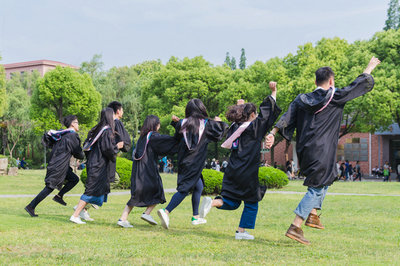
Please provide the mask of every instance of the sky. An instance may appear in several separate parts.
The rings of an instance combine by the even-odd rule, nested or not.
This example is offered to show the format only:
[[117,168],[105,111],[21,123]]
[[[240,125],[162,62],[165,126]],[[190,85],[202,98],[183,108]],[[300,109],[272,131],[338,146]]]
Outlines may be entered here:
[[201,56],[215,65],[223,64],[227,51],[239,61],[241,48],[245,48],[248,66],[258,60],[265,61],[276,56],[283,57],[290,53],[295,53],[298,46],[310,42],[315,43],[323,37],[328,38],[339,37],[351,42],[370,39],[376,32],[382,30],[386,19],[389,0],[304,0],[300,1],[288,0],[199,0],[195,1],[179,0],[174,1],[166,0],[70,0],[66,1],[48,0],[26,0],[14,1],[0,0],[0,55],[2,64],[45,59],[59,61],[78,66],[84,61],[89,61],[94,54],[101,54],[105,70],[115,66],[133,65],[144,61],[160,59],[165,63],[172,55],[179,58]]

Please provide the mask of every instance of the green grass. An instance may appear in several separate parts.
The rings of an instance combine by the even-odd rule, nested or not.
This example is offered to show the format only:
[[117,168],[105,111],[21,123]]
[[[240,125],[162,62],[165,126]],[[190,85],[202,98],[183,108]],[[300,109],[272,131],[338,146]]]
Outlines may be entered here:
[[[38,218],[30,218],[23,208],[31,199],[27,198],[0,198],[0,261],[1,265],[14,264],[128,264],[200,264],[204,265],[277,264],[321,264],[325,265],[362,264],[388,264],[395,265],[400,263],[399,241],[400,213],[398,206],[399,197],[334,196],[327,195],[321,220],[327,229],[323,230],[304,228],[305,236],[312,242],[311,246],[304,246],[285,237],[284,234],[294,217],[292,210],[296,207],[302,195],[267,194],[260,205],[255,231],[251,230],[256,237],[254,241],[235,241],[234,234],[240,218],[242,207],[235,211],[212,210],[207,218],[208,224],[194,227],[190,224],[191,212],[191,202],[189,197],[171,214],[170,230],[165,230],[159,226],[150,226],[139,218],[144,208],[134,208],[129,219],[135,228],[129,229],[117,228],[116,223],[130,195],[110,196],[109,201],[99,210],[90,209],[91,216],[96,220],[85,225],[75,225],[68,221],[74,205],[78,202],[79,197],[66,197],[67,207],[59,205],[48,198],[37,207]],[[0,176],[0,194],[11,194],[10,191],[15,191],[19,194],[36,194],[43,186],[44,172],[31,174],[12,178]],[[358,186],[352,183],[335,183],[332,187],[332,192],[343,192],[347,185],[358,193],[400,193],[396,183],[361,182]],[[290,182],[288,190],[306,191],[300,182]],[[164,183],[169,182],[175,186],[176,176],[171,174]],[[73,193],[81,194],[83,187],[73,189]],[[12,185],[17,180],[24,185]],[[153,212],[153,216],[158,221],[157,215]],[[167,194],[168,202],[172,194]]]

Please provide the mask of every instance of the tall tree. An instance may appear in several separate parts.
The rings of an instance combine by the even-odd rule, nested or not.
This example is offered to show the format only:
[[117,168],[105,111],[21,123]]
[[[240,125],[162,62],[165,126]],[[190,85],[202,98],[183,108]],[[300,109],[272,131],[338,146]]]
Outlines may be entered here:
[[226,65],[230,67],[231,65],[231,61],[229,52],[227,52],[226,55],[225,61],[224,61]]
[[241,50],[240,62],[239,63],[239,68],[243,70],[244,69],[246,68],[246,62],[247,58],[246,60],[245,50],[243,47]]
[[[3,66],[1,64],[0,66],[0,117],[2,117],[7,107],[7,99],[6,88],[6,84],[5,71]],[[0,59],[1,61],[1,56]]]
[[389,4],[389,7],[387,11],[387,20],[385,21],[385,25],[384,30],[386,31],[390,29],[399,29],[400,25],[400,9],[399,0],[391,0]]
[[23,87],[28,83],[23,83],[25,79],[33,80],[28,76],[33,75],[29,72],[23,74],[24,77],[18,73],[14,74],[11,79],[7,81],[7,87],[8,101],[9,107],[7,111],[4,116],[4,120],[6,125],[7,135],[7,149],[11,157],[13,157],[14,151],[17,146],[22,139],[28,135],[31,127],[31,123],[29,118],[30,98],[28,90]]
[[44,77],[38,80],[31,99],[30,117],[35,121],[37,132],[41,133],[46,130],[53,128],[60,128],[63,117],[74,114],[78,116],[81,128],[86,129],[95,124],[101,107],[101,95],[94,87],[91,79],[88,74],[81,74],[71,68],[57,66],[54,70],[47,72]]
[[86,61],[81,63],[81,67],[80,67],[79,71],[81,74],[86,73],[88,73],[92,79],[93,80],[94,80],[98,77],[97,76],[102,74],[104,63],[100,60],[102,59],[102,55],[100,54],[95,54],[90,61]]
[[232,70],[236,70],[237,66],[235,57],[233,57],[231,58],[231,62],[230,66]]

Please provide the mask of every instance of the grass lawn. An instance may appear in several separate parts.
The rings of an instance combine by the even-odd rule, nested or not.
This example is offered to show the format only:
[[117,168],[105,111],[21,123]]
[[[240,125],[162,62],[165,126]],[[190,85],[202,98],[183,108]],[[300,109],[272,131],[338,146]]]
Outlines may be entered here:
[[[292,210],[296,207],[302,195],[284,194],[266,194],[260,206],[256,227],[252,232],[257,238],[253,241],[236,241],[233,236],[239,221],[242,209],[231,211],[212,210],[207,218],[208,224],[195,227],[190,224],[191,212],[191,202],[189,197],[171,214],[170,230],[165,230],[160,226],[150,226],[139,218],[143,208],[135,208],[130,216],[130,221],[135,227],[130,229],[118,228],[116,223],[130,195],[110,196],[109,201],[99,210],[90,209],[91,216],[96,220],[85,225],[76,225],[68,221],[74,205],[78,202],[79,197],[66,197],[67,207],[59,205],[48,198],[37,207],[38,218],[31,218],[23,209],[31,198],[0,198],[0,261],[1,265],[14,264],[174,264],[228,264],[232,265],[249,264],[376,264],[395,265],[400,263],[399,241],[400,211],[398,204],[400,197],[335,196],[327,195],[321,220],[327,229],[320,230],[303,227],[306,237],[312,242],[311,246],[304,246],[285,237],[284,234],[294,217]],[[0,194],[36,194],[43,188],[44,171],[27,171],[17,177],[0,177]],[[400,194],[398,183],[360,182],[362,183],[336,183],[329,192],[344,192],[390,194]],[[301,182],[294,181],[284,190],[297,191],[306,191]],[[175,187],[176,177],[168,174],[164,179],[165,188]],[[70,192],[78,194],[83,192],[81,185]],[[153,217],[159,222],[158,216],[154,212]],[[172,194],[167,194],[168,201]]]

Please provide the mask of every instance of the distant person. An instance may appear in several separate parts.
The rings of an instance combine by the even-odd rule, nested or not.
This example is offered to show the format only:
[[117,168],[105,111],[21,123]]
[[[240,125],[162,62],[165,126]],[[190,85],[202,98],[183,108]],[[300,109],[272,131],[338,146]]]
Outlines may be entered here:
[[384,177],[383,182],[390,182],[390,177],[391,167],[390,167],[388,162],[386,161],[383,167],[383,175]]
[[19,158],[19,156],[16,160],[17,167],[20,168],[20,164],[21,162]]
[[217,159],[213,158],[211,164],[211,169],[216,170],[216,160]]
[[27,169],[27,164],[25,160],[25,157],[22,157],[24,158],[20,161],[20,165],[22,169]]
[[224,172],[225,172],[226,167],[227,169],[228,164],[227,160],[224,160],[222,163],[221,167],[221,171]]
[[362,176],[361,172],[361,168],[360,163],[359,161],[356,162],[355,171],[355,178],[352,180],[354,181],[358,179],[359,179],[360,182],[361,180],[361,176]]
[[277,169],[278,167],[277,161],[276,163],[275,161],[273,167]]
[[220,171],[220,167],[219,160],[216,160],[216,169],[214,170],[219,171]]
[[346,160],[345,163],[345,180],[347,181],[349,178],[349,169],[350,171],[349,165],[350,165],[348,160]]

